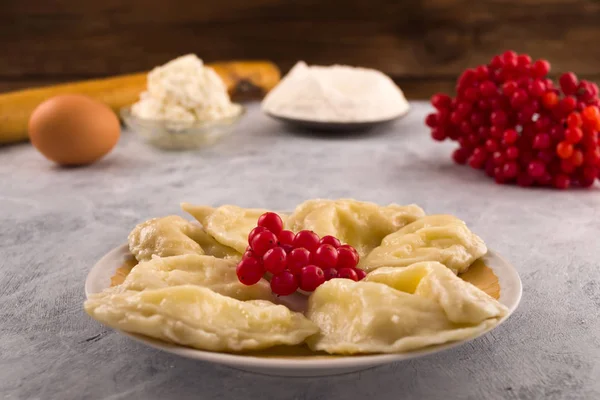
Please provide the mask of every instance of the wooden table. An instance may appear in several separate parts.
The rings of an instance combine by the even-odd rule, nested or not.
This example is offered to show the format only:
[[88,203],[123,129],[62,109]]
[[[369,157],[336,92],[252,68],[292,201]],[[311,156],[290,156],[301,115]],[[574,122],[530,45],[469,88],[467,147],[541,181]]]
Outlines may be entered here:
[[190,0],[105,0],[96,2],[72,0],[49,1],[33,0],[4,0],[0,14],[0,90],[147,70],[184,53],[194,52],[207,61],[230,59],[273,59],[285,72],[299,59],[318,64],[343,63],[377,68],[389,74],[397,80],[410,99],[427,98],[434,92],[453,90],[456,77],[464,68],[487,62],[493,55],[508,49],[530,53],[534,58],[547,57],[553,64],[553,73],[574,71],[589,79],[600,80],[600,0],[478,0],[334,1],[235,0],[199,2]]

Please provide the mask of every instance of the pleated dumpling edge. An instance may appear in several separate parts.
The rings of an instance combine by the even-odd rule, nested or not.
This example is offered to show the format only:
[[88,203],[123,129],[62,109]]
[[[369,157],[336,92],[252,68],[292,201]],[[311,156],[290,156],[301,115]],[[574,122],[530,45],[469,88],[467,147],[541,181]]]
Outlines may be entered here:
[[334,279],[322,285],[310,296],[307,317],[319,326],[321,332],[307,340],[311,349],[336,354],[383,353],[397,353],[474,337],[492,328],[507,312],[506,307],[468,283],[463,281],[440,263],[422,263],[408,268],[390,268],[372,272],[364,281],[356,282],[346,279]]

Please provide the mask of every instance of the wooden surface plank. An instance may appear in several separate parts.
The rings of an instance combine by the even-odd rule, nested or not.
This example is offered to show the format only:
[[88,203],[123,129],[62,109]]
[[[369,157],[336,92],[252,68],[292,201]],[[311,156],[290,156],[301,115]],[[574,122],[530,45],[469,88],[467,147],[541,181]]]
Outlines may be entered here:
[[600,2],[591,0],[411,0],[400,2],[374,0],[369,2],[336,0],[327,2],[309,0],[292,2],[280,0],[197,2],[186,0],[105,0],[100,2],[21,0],[4,0],[0,12],[0,52],[5,55],[0,60],[0,88],[17,88],[21,82],[53,82],[105,76],[146,70],[182,54],[193,52],[208,61],[237,58],[272,59],[285,71],[299,59],[318,64],[342,63],[377,68],[406,83],[407,95],[421,97],[433,93],[419,85],[453,87],[452,79],[464,68],[489,61],[491,56],[508,48],[530,53],[534,58],[545,57],[552,61],[555,73],[570,70],[589,77],[600,76],[600,47],[594,45],[600,38]]

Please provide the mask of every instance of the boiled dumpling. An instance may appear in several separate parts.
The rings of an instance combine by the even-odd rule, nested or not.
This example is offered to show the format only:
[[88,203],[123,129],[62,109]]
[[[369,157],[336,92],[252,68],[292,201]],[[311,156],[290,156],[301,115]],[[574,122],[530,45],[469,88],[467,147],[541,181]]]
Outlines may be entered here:
[[240,257],[239,253],[232,249],[219,243],[206,233],[202,227],[179,216],[174,215],[160,218],[154,218],[137,225],[129,235],[128,239],[130,252],[140,261],[150,260],[153,255],[163,257],[187,254],[207,254],[222,258],[229,257]]
[[208,288],[220,294],[240,300],[254,300],[258,299],[273,300],[273,297],[268,280],[262,279],[255,285],[247,286],[241,283],[236,274],[236,261],[216,258],[212,256],[191,254],[168,257],[155,257],[150,260],[141,262],[133,268],[121,285],[117,287],[117,291],[156,289],[173,286],[189,284]]
[[361,257],[366,255],[374,248],[379,245],[384,237],[425,215],[424,211],[416,205],[401,206],[396,204],[391,204],[387,206],[380,206],[374,203],[345,199],[338,200],[310,200],[299,205],[286,221],[286,228],[295,232],[305,229],[315,231],[319,236],[332,235],[338,238],[341,242],[350,244],[358,251]]
[[423,263],[407,268],[391,268],[371,273],[377,276],[358,283],[347,279],[333,279],[320,286],[310,296],[307,317],[319,326],[320,333],[308,339],[307,343],[314,350],[337,354],[378,353],[392,353],[409,351],[437,344],[466,339],[477,335],[493,327],[507,311],[505,307],[478,289],[457,277],[439,263]]
[[442,263],[456,273],[465,272],[471,264],[487,252],[487,248],[483,240],[469,230],[464,221],[450,215],[431,215],[420,219],[385,237],[380,246],[376,248],[360,261],[359,267],[367,271],[371,271],[377,268],[388,266],[393,267],[404,267],[420,261],[436,261]]
[[262,300],[242,301],[221,295],[209,289],[190,285],[158,289],[117,293],[106,292],[93,295],[85,303],[85,311],[95,319],[113,328],[203,350],[218,351],[238,351],[262,349],[277,345],[295,345],[303,342],[307,337],[316,333],[319,328],[300,313],[292,312],[284,306]]
[[411,293],[434,300],[442,307],[449,320],[454,323],[477,324],[484,320],[500,316],[506,314],[506,307],[472,284],[458,277],[442,264],[437,262],[419,262],[404,268],[382,267],[368,274],[364,281],[382,283],[402,292]]
[[[216,208],[205,206],[197,206],[186,203],[182,203],[182,209],[190,214],[199,221],[209,234],[213,236],[217,241],[236,250],[243,254],[248,245],[248,234],[257,224],[259,217],[269,210],[259,209],[246,209],[231,205],[227,205]],[[284,219],[284,215],[278,214]]]

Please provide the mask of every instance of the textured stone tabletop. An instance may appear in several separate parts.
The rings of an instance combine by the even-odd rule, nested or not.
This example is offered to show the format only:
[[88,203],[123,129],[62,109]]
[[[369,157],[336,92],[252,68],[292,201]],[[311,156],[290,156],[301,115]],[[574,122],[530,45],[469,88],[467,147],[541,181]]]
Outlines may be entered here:
[[[433,143],[422,123],[429,106],[415,103],[410,114],[395,124],[367,134],[349,137],[313,136],[293,132],[262,115],[254,104],[236,132],[210,149],[190,153],[160,152],[143,144],[130,132],[125,132],[117,148],[103,161],[87,168],[61,169],[53,166],[27,144],[0,148],[0,399],[307,399],[342,400],[369,397],[379,399],[600,399],[600,184],[591,190],[555,191],[498,186],[478,172],[451,164],[449,153],[453,145]],[[289,209],[305,199],[350,197],[378,202],[418,203],[429,213],[452,213],[462,218],[496,250],[516,265],[525,286],[521,306],[508,321],[492,333],[461,347],[433,356],[336,377],[303,379],[261,376],[169,355],[133,342],[90,319],[82,310],[84,280],[89,269],[105,252],[124,242],[132,226],[150,217],[178,213],[180,201]]]

